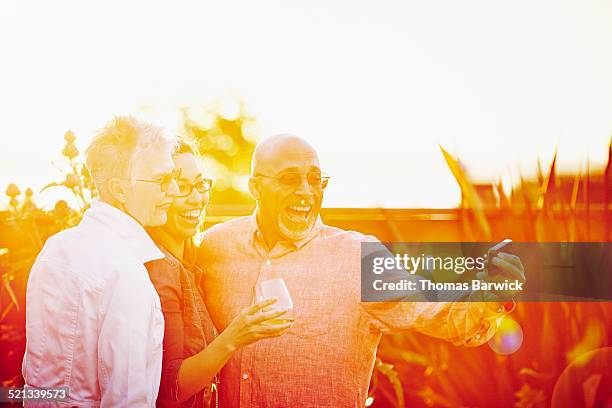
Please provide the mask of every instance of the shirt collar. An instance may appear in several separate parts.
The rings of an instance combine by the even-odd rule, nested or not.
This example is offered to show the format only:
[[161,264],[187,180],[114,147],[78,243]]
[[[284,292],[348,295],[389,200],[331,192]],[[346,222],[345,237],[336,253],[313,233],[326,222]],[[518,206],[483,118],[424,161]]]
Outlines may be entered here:
[[[306,237],[300,240],[296,241],[279,241],[279,243],[298,249],[304,246],[319,234],[323,225],[322,221],[319,214],[312,228]],[[258,241],[264,248],[266,246],[265,242],[261,234],[257,219],[257,208],[256,208],[250,218],[251,234],[251,243],[255,245]],[[272,250],[273,248],[268,249]]]
[[89,209],[84,213],[83,223],[95,222],[99,223],[107,227],[120,237],[130,248],[137,257],[143,264],[150,261],[166,257],[160,250],[144,229],[134,218],[115,207],[98,199],[94,199]]

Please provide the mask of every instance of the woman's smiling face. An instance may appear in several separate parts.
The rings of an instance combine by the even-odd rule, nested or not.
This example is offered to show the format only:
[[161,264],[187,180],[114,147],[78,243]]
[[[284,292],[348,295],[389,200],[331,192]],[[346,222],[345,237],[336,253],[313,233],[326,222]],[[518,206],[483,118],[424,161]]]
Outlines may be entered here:
[[177,182],[180,192],[174,199],[170,208],[167,213],[168,219],[165,227],[170,234],[176,238],[182,240],[188,239],[196,234],[198,226],[205,216],[205,208],[209,201],[209,192],[200,192],[197,186],[202,187],[202,183],[206,182],[202,175],[201,166],[199,161],[193,153],[178,153],[173,156],[176,171],[180,171],[180,176]]

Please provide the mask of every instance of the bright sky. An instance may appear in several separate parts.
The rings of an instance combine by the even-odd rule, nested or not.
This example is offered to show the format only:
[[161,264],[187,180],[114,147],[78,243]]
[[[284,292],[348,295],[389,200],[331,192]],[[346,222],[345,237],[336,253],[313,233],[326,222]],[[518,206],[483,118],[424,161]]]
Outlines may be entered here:
[[[547,166],[558,143],[560,168],[575,171],[589,158],[592,168],[605,163],[612,124],[612,2],[587,0],[561,1],[399,1],[395,2],[317,1],[300,2],[282,1],[209,2],[201,1],[112,1],[86,2],[79,0],[8,0],[0,9],[0,48],[0,194],[10,181],[37,189],[61,176],[52,160],[60,165],[64,131],[73,129],[82,150],[93,133],[115,114],[135,112],[174,127],[172,111],[178,106],[196,106],[237,95],[244,99],[251,113],[258,117],[261,136],[285,131],[304,136],[319,150],[323,167],[333,178],[324,203],[328,206],[449,207],[459,203],[460,193],[437,148],[438,142],[460,157],[474,180],[518,180],[518,174],[535,175],[537,156]],[[48,192],[38,200],[51,201]]]

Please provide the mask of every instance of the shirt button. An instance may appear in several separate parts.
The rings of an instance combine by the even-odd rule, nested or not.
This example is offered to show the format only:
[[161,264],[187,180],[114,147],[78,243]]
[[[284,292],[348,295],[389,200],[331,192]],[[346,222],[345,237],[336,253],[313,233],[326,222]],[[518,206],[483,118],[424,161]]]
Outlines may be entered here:
[[244,380],[247,380],[248,379],[248,375],[249,374],[245,373],[242,375],[242,379]]
[[270,259],[266,259],[265,262],[266,265],[270,265],[271,264],[271,260]]
[[479,308],[478,311],[479,313],[483,313],[485,311],[481,308]]

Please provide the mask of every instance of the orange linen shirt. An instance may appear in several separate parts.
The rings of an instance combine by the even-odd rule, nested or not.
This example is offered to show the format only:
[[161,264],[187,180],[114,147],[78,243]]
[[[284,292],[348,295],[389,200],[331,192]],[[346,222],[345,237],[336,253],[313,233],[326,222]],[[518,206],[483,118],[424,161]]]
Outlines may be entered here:
[[361,242],[377,242],[375,237],[324,225],[319,219],[306,239],[298,242],[279,242],[269,251],[258,230],[256,216],[252,215],[216,225],[205,232],[199,256],[204,273],[203,286],[204,298],[215,325],[221,332],[240,311],[254,302],[254,289],[258,281],[277,278],[284,279],[293,300],[295,321],[290,329],[281,337],[261,340],[236,352],[220,373],[221,407],[364,407],[381,334],[409,330],[413,330],[450,341],[457,345],[475,346],[486,342],[495,332],[495,319],[501,315],[483,303],[413,302],[361,302]]

